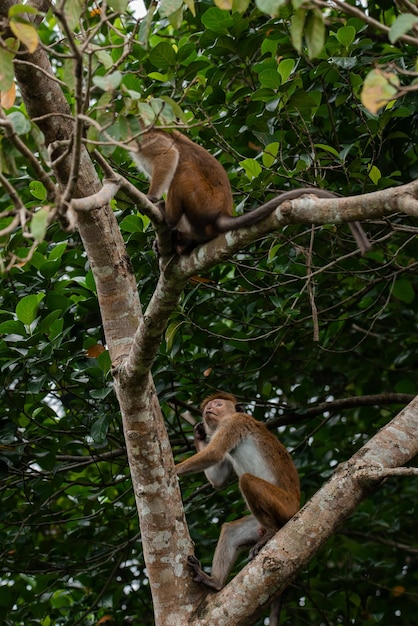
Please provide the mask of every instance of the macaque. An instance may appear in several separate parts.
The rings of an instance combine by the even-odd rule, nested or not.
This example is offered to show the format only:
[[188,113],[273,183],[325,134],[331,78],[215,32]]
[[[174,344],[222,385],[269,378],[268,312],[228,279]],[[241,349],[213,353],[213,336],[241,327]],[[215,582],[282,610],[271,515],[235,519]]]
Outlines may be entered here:
[[215,488],[222,487],[229,479],[231,472],[235,472],[239,479],[239,487],[251,514],[233,522],[223,524],[213,560],[210,576],[203,571],[197,558],[189,555],[188,562],[194,580],[215,591],[222,589],[240,549],[252,546],[250,558],[254,557],[270,538],[300,509],[300,489],[298,473],[289,453],[284,446],[263,424],[244,412],[234,396],[219,392],[206,398],[201,405],[203,422],[196,425],[194,431],[197,453],[175,466],[178,475],[202,471]]
[[[139,141],[132,142],[131,155],[136,165],[150,180],[148,198],[155,203],[166,194],[166,201],[158,204],[164,215],[168,226],[173,232],[173,243],[178,254],[187,254],[197,246],[210,240],[223,233],[252,225],[271,213],[283,202],[308,194],[323,198],[336,197],[332,192],[316,188],[303,188],[287,191],[278,195],[277,202],[269,202],[246,214],[234,217],[232,192],[226,172],[217,160],[206,150],[177,131],[168,132],[153,129],[142,134]],[[350,223],[353,234],[362,253],[370,249],[370,244],[359,222]]]

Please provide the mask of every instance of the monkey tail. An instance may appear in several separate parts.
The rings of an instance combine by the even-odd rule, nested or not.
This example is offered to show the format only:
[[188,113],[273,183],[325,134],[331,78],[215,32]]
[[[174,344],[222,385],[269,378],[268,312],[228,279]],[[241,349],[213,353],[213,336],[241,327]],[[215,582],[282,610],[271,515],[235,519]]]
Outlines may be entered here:
[[243,215],[232,217],[223,215],[218,217],[216,224],[219,232],[226,232],[229,230],[236,230],[243,227],[251,226],[270,214],[284,202],[288,200],[292,200],[300,197],[303,195],[314,195],[320,198],[327,198],[338,197],[330,191],[311,187],[291,190],[283,192],[274,198],[265,203],[256,209]]
[[[216,225],[219,232],[223,233],[228,231],[250,226],[258,222],[278,208],[283,202],[295,199],[305,195],[313,195],[319,198],[328,198],[339,197],[335,193],[322,189],[309,187],[290,190],[282,193],[270,200],[253,211],[240,216],[232,217],[222,215],[218,217]],[[348,223],[353,236],[362,255],[363,255],[372,248],[372,246],[359,222],[356,221]]]

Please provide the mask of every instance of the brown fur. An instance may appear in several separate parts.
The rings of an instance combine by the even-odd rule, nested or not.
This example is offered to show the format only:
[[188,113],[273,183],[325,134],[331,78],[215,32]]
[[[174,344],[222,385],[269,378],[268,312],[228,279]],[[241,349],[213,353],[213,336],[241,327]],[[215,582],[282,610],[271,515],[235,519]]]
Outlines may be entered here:
[[299,509],[300,495],[299,477],[290,454],[282,443],[265,426],[246,413],[236,411],[237,399],[229,393],[217,392],[202,401],[203,423],[195,425],[195,436],[196,454],[176,465],[177,475],[203,471],[214,487],[222,487],[228,480],[233,471],[237,472],[241,492],[252,514],[234,522],[223,525],[213,561],[211,577],[203,572],[197,559],[193,555],[188,560],[194,579],[215,590],[223,587],[240,548],[253,545],[250,556],[255,556],[261,548]]
[[[216,237],[221,233],[252,225],[271,213],[283,202],[308,194],[323,198],[333,198],[335,194],[326,190],[314,188],[304,188],[287,191],[280,194],[275,198],[246,214],[234,217],[232,192],[226,172],[217,160],[206,150],[177,131],[168,132],[156,129],[143,132],[138,142],[132,142],[132,156],[138,167],[142,171],[150,178],[149,199],[154,202],[160,200],[166,192],[166,202],[159,205],[165,216],[167,224],[173,231],[173,242],[178,254],[189,253],[193,248]],[[350,225],[362,254],[371,247],[360,224],[356,222]]]

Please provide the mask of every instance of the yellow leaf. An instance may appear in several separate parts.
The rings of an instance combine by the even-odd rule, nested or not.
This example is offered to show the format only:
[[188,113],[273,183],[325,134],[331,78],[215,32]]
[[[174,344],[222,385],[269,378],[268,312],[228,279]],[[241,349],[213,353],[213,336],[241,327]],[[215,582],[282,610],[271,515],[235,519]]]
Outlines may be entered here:
[[16,95],[16,88],[15,83],[12,83],[11,87],[6,91],[1,93],[0,96],[0,102],[1,106],[5,109],[8,109],[12,107],[15,101]]
[[404,594],[406,590],[405,587],[404,587],[400,585],[397,585],[392,588],[392,596],[394,597],[398,597]]
[[185,0],[185,3],[188,8],[191,12],[194,18],[196,15],[195,3],[194,0]]
[[233,6],[233,0],[214,0],[214,4],[219,8],[223,10],[231,10]]
[[377,114],[378,110],[392,101],[398,90],[399,82],[399,77],[395,74],[378,69],[374,69],[366,76],[361,94],[361,101],[365,108],[373,114]]
[[36,49],[39,43],[38,34],[35,27],[30,24],[11,20],[10,27],[13,33],[26,47],[30,53],[33,53]]

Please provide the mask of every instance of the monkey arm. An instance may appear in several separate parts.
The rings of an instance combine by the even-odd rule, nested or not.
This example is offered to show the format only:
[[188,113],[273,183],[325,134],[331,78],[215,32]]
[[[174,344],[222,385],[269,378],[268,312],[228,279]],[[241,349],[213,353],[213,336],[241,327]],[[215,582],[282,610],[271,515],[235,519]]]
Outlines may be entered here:
[[222,461],[205,468],[196,468],[194,465],[195,460],[199,453],[176,465],[176,471],[178,475],[197,472],[203,470],[208,480],[215,489],[220,488],[226,484],[232,472],[232,465],[227,458]]
[[[206,477],[214,488],[221,488],[228,480],[232,471],[232,465],[228,459],[224,459],[223,461],[204,470]],[[194,440],[197,452],[199,452],[205,449],[208,445],[208,441],[206,431],[203,423],[201,422],[194,426]]]
[[179,475],[204,471],[215,465],[221,464],[223,460],[223,455],[219,453],[219,451],[213,448],[210,443],[206,447],[198,452],[193,456],[183,461],[176,465],[176,469],[177,475]]
[[176,170],[179,158],[178,152],[172,145],[168,150],[154,157],[153,170],[150,183],[150,186],[147,194],[150,200],[158,200],[162,198],[163,194],[167,192],[170,186]]
[[147,132],[140,136],[140,141],[131,141],[131,155],[139,170],[146,174],[150,181],[150,186],[147,194],[150,200],[154,202],[162,198],[163,194],[167,192],[171,184],[176,171],[179,160],[179,152],[175,143],[175,136],[164,132],[154,130]]
[[[232,468],[230,461],[225,457],[238,443],[233,420],[229,419],[222,423],[218,428],[213,436],[207,443],[201,440],[198,443],[200,450],[193,456],[179,463],[176,467],[176,471],[178,475],[214,469],[215,471],[209,472],[214,476],[217,487],[224,483]],[[219,475],[217,475],[216,467],[219,471]],[[222,477],[222,483],[219,482]],[[209,480],[212,481],[208,476]]]

